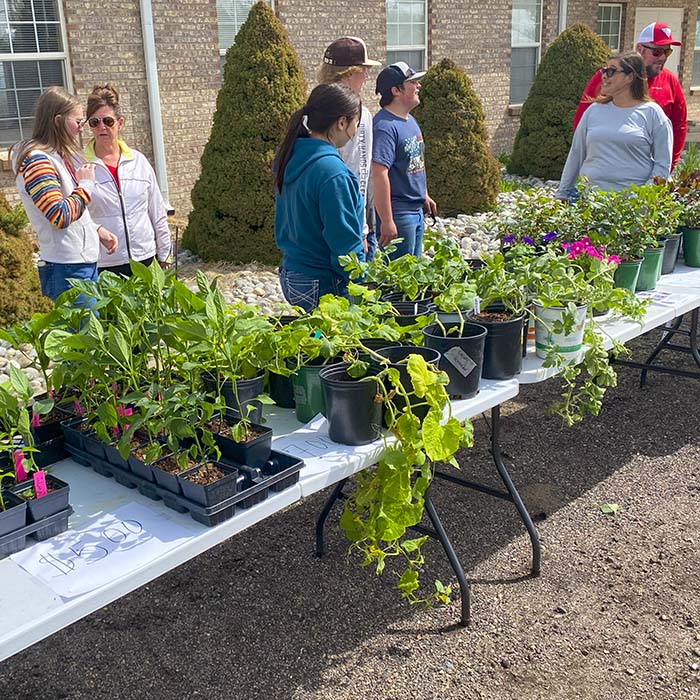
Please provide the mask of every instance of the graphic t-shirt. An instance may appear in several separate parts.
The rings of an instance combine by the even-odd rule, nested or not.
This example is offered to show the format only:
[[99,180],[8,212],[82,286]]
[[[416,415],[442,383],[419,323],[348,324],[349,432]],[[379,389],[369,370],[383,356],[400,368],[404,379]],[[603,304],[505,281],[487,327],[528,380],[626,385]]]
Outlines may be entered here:
[[375,116],[373,122],[373,142],[372,161],[387,167],[391,191],[392,211],[397,212],[423,210],[427,189],[424,155],[424,144],[421,131],[415,118],[410,115],[404,119],[393,114],[385,109],[381,109]]

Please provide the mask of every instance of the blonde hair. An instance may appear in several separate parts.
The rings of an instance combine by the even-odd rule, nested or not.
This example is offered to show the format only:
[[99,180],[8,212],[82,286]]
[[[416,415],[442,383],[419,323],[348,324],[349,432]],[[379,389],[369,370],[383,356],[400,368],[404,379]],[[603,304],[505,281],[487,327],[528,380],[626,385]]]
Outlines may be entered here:
[[86,115],[88,119],[99,109],[106,106],[114,110],[117,118],[122,118],[119,101],[119,94],[116,88],[108,84],[100,86],[94,86],[92,91],[87,100]]
[[316,73],[316,79],[319,84],[330,84],[343,81],[346,78],[357,73],[364,72],[365,68],[362,66],[336,66],[324,63],[319,66]]
[[60,87],[54,86],[44,91],[37,101],[34,111],[34,120],[32,137],[12,147],[12,151],[17,153],[15,161],[16,174],[21,171],[21,164],[29,153],[34,150],[45,151],[53,151],[65,157],[71,157],[80,154],[81,150],[79,141],[66,130],[65,119],[70,113],[81,106],[79,100]]

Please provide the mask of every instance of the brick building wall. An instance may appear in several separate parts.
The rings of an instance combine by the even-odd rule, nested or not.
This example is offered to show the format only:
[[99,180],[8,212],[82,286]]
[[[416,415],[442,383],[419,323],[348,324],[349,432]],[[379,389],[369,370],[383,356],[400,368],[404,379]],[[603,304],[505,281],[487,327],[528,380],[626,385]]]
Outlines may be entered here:
[[[169,0],[152,0],[170,202],[182,217],[190,208],[190,191],[198,176],[200,155],[208,138],[221,79],[217,37],[216,0],[182,0],[176,6]],[[127,141],[153,161],[153,155],[139,1],[129,0],[110,4],[108,21],[95,0],[63,0],[69,51],[69,67],[76,93],[84,100],[94,84],[110,82],[120,90],[126,121],[123,134]],[[511,24],[511,0],[491,0],[485,13],[483,5],[459,0],[428,0],[428,65],[449,56],[466,70],[483,104],[493,153],[509,152],[519,124],[517,111],[509,108]],[[274,7],[299,55],[310,89],[315,83],[315,74],[327,43],[345,34],[360,36],[367,42],[369,57],[384,62],[386,55],[386,6],[384,1],[358,0],[350,6],[340,0],[325,0],[310,4],[299,0],[277,0]],[[690,95],[697,0],[623,0],[621,47],[633,48],[636,7],[684,7],[683,40],[680,61],[680,77],[686,89],[690,119],[700,119],[700,94]],[[560,0],[542,0],[542,53],[557,36]],[[568,0],[567,26],[580,21],[595,30],[598,0]],[[378,110],[378,99],[373,93],[378,68],[372,70],[362,99],[372,112]],[[0,186],[15,202],[13,175],[6,171],[0,172]]]
[[[221,79],[220,74],[215,0],[180,0],[176,5],[168,0],[153,0],[153,19],[159,77],[160,97],[170,203],[179,215],[186,215],[190,207],[190,192],[199,174],[199,162],[203,148],[209,136],[216,98]],[[69,67],[75,92],[84,103],[94,85],[108,82],[118,89],[125,122],[122,134],[126,142],[144,153],[153,164],[153,147],[139,0],[126,0],[111,4],[106,14],[102,4],[80,0],[64,0],[64,12],[69,50]],[[14,177],[5,170],[0,176],[0,187],[16,201]],[[83,136],[85,142],[92,136],[86,126]]]

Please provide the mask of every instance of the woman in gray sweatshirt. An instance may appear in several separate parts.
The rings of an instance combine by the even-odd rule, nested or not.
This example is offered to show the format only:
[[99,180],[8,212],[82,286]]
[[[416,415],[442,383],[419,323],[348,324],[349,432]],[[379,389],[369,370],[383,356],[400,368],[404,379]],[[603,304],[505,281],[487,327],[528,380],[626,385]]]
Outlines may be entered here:
[[673,135],[670,122],[661,108],[649,98],[644,62],[639,54],[632,52],[609,59],[607,67],[602,69],[602,95],[587,109],[576,130],[563,172],[557,198],[566,199],[576,195],[576,179],[583,175],[598,189],[619,191],[633,184],[639,186],[652,181],[654,177],[668,178],[670,173]]

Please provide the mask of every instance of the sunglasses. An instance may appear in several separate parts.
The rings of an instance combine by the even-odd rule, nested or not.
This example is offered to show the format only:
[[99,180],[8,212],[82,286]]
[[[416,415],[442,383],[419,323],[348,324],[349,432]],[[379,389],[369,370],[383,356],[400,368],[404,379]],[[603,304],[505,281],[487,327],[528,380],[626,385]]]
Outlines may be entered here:
[[625,73],[628,72],[621,68],[611,67],[604,67],[599,70],[604,77],[610,78],[618,72]]
[[643,48],[650,51],[654,57],[659,57],[662,55],[669,57],[673,53],[673,49],[669,47],[665,48],[650,47],[646,45],[642,45]]
[[102,121],[106,127],[110,128],[113,127],[116,122],[116,119],[110,116],[106,116],[101,118],[96,117],[92,117],[86,121],[91,128],[97,128]]

